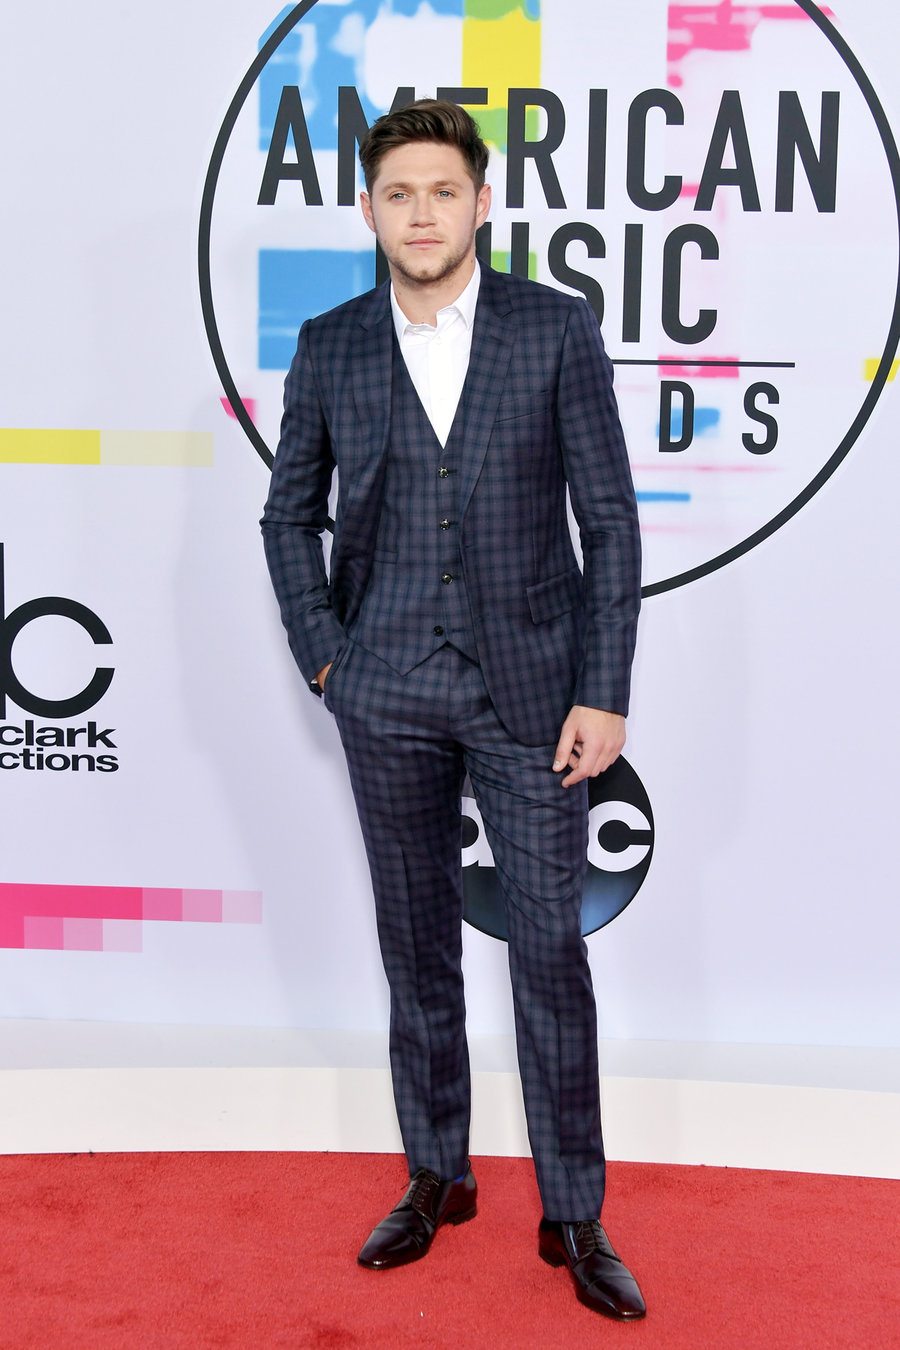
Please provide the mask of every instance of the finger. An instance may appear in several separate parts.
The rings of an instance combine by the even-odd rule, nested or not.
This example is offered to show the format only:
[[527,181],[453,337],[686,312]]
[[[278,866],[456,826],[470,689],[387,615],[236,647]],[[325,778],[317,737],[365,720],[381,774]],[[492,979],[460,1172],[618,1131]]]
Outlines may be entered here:
[[590,775],[588,769],[582,760],[566,777],[562,779],[562,786],[567,787],[581,781]]
[[578,782],[589,777],[595,777],[607,767],[607,757],[612,749],[603,740],[587,742],[580,747],[581,752],[577,764],[570,764],[574,771],[563,782],[563,786]]
[[596,754],[591,755],[591,751],[582,743],[578,748],[579,752],[577,756],[573,753],[568,762],[568,766],[572,770],[562,781],[562,786],[566,787],[570,785],[581,781],[587,777],[592,775],[593,767],[596,761]]
[[618,759],[619,751],[615,745],[601,745],[600,747],[587,752],[583,751],[577,767],[573,773],[569,775],[563,780],[562,785],[567,786],[588,777],[595,777],[604,772]]
[[564,724],[556,750],[552,767],[554,772],[561,772],[567,765],[571,765],[574,754],[576,732],[575,728]]

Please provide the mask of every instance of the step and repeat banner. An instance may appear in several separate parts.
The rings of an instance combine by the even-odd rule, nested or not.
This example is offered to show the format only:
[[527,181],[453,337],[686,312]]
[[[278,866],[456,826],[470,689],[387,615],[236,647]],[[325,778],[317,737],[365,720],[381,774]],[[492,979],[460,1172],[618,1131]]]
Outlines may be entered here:
[[[45,5],[39,33],[24,6],[8,15],[10,63],[4,86],[5,369],[0,390],[0,1016],[382,1029],[388,1017],[363,852],[334,724],[292,666],[264,569],[257,523],[277,442],[282,386],[301,322],[384,279],[359,207],[358,142],[375,116],[427,94],[464,103],[490,143],[494,207],[477,246],[490,265],[581,295],[599,316],[613,364],[641,514],[645,605],[626,758],[593,785],[584,915],[606,1037],[886,1046],[898,1037],[893,845],[898,743],[897,534],[898,159],[893,77],[900,54],[900,21],[887,1],[668,4],[651,0],[315,0],[281,8],[255,0],[228,18],[206,0],[138,10]],[[512,1024],[494,863],[467,787],[462,852],[467,898],[466,960],[472,1030],[507,1033]]]

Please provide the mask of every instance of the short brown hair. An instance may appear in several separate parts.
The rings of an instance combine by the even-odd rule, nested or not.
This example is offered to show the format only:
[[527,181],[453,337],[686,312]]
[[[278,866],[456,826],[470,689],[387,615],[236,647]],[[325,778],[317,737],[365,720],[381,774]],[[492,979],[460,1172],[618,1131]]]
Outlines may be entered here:
[[367,188],[370,192],[383,158],[391,150],[413,142],[433,142],[458,148],[477,191],[484,185],[489,153],[474,119],[459,105],[448,101],[423,98],[406,107],[381,116],[375,121],[362,140],[359,153]]

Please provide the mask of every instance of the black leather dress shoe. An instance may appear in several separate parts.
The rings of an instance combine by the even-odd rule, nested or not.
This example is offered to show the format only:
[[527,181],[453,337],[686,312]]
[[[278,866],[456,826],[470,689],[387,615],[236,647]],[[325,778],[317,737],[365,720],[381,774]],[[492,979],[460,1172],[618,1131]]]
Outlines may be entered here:
[[646,1307],[636,1281],[612,1247],[599,1221],[567,1222],[552,1221],[542,1218],[539,1228],[539,1255],[552,1266],[567,1265],[571,1273],[579,1301],[593,1310],[618,1320],[635,1320],[646,1315]]
[[359,1253],[358,1264],[371,1269],[390,1269],[418,1260],[427,1254],[436,1231],[444,1223],[460,1224],[474,1217],[477,1211],[477,1186],[469,1163],[464,1177],[457,1181],[444,1181],[427,1169],[420,1169],[413,1175],[410,1185],[403,1198],[384,1220],[376,1226]]

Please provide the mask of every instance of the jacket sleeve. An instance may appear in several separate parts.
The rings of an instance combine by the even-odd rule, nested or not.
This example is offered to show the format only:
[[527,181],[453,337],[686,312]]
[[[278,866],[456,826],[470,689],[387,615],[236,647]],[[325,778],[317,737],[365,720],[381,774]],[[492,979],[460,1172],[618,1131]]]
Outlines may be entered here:
[[625,444],[612,385],[613,367],[604,349],[598,321],[587,303],[575,305],[564,334],[559,380],[557,413],[558,431],[572,506],[580,533],[583,555],[586,619],[585,655],[576,685],[575,704],[626,714],[628,710],[631,666],[634,654],[641,585],[641,544],[635,496]]
[[305,323],[300,331],[297,350],[285,382],[284,411],[270,489],[261,524],[268,567],[294,658],[311,686],[318,671],[332,661],[346,637],[332,607],[330,586],[326,570],[321,536],[327,525],[329,494],[335,462],[309,348],[309,323]]

